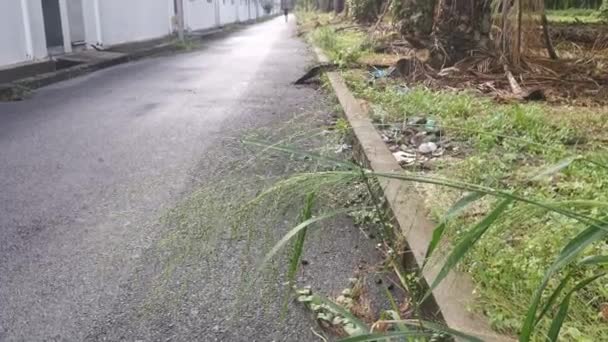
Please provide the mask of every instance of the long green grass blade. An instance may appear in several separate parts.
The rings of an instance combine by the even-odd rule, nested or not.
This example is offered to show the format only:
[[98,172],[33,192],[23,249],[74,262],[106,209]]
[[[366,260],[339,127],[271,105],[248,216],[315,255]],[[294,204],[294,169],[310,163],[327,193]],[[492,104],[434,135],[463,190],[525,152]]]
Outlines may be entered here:
[[570,165],[575,161],[582,158],[579,156],[575,156],[573,157],[569,157],[547,167],[540,172],[536,174],[532,177],[532,180],[538,180],[543,178],[547,176],[553,175],[557,173]]
[[[537,325],[550,309],[556,301],[559,296],[565,287],[569,282],[573,276],[570,272],[560,283],[546,302],[543,308],[537,318],[535,325]],[[587,266],[604,264],[608,264],[608,256],[602,255],[596,256],[590,256],[583,259],[576,264],[579,266]]]
[[395,332],[377,333],[346,338],[338,341],[341,342],[375,342],[390,341],[394,341],[399,340],[396,338],[402,338],[425,337],[430,337],[434,334],[425,332],[405,331],[398,331],[400,332]]
[[536,319],[535,326],[539,323],[546,314],[551,308],[563,290],[568,284],[572,277],[572,274],[568,274],[560,283],[556,289],[553,292],[549,298],[546,302],[541,312]]
[[432,292],[447,275],[458,263],[475,244],[498,218],[503,213],[507,210],[508,206],[513,202],[511,199],[504,199],[494,209],[472,228],[467,231],[450,253],[447,258],[437,276],[433,281],[428,291],[420,302],[424,302],[432,293]]
[[526,342],[530,341],[533,332],[536,315],[542,296],[542,294],[547,286],[550,279],[553,275],[566,265],[573,261],[583,250],[593,243],[604,239],[608,234],[608,224],[598,228],[594,225],[586,229],[580,233],[566,245],[552,265],[545,274],[542,282],[535,292],[533,296],[520,333],[520,342]]
[[557,314],[553,320],[547,336],[547,341],[555,342],[558,341],[559,333],[567,316],[569,308],[570,301],[572,296],[577,292],[585,287],[599,278],[604,276],[608,273],[604,272],[588,278],[578,283],[565,297],[561,303]]
[[597,255],[595,256],[590,256],[585,258],[581,260],[578,264],[582,266],[597,265],[608,264],[608,255]]
[[[295,283],[296,275],[298,271],[306,237],[307,227],[297,234],[296,240],[293,247],[287,276],[289,284],[294,285]],[[306,196],[305,204],[298,220],[300,222],[308,220],[312,218],[312,211],[314,204],[315,195],[313,191]],[[290,298],[287,294],[284,300],[281,316],[284,317],[287,313],[288,306]],[[288,286],[287,291],[291,290]]]
[[527,203],[546,210],[557,213],[576,220],[582,223],[594,226],[599,228],[608,223],[604,221],[591,217],[585,216],[569,210],[560,208],[546,203],[537,201],[509,192],[495,189],[475,184],[432,177],[417,176],[406,174],[370,172],[368,174],[383,178],[395,179],[436,185],[474,192],[479,192],[496,197]]
[[566,317],[569,309],[571,294],[565,297],[564,301],[560,304],[558,312],[556,316],[553,320],[547,335],[547,341],[553,342],[557,341],[561,328]]
[[369,333],[369,327],[362,321],[355,316],[349,311],[345,308],[339,305],[328,299],[314,293],[313,297],[313,301],[317,304],[324,304],[356,326],[356,328],[366,333]]
[[329,157],[316,153],[306,151],[296,148],[288,146],[277,144],[273,144],[266,141],[257,140],[253,139],[246,139],[241,141],[244,144],[253,146],[262,147],[263,151],[272,150],[279,152],[309,157],[313,160],[319,160],[327,162],[348,169],[357,169],[361,168],[356,164],[351,162]]
[[[304,244],[306,237],[307,227],[298,233],[292,252],[288,273],[288,279],[290,283],[293,283],[299,267],[301,257],[303,253]],[[305,205],[300,216],[299,221],[306,221],[312,219],[312,211],[314,203],[315,193],[309,193],[306,199]]]
[[[399,308],[392,294],[388,288],[384,288],[388,299],[391,306],[392,310],[386,311],[391,317],[393,320],[400,321],[402,320],[399,314]],[[398,331],[410,331],[405,324],[401,323],[396,323],[395,327],[396,327]]]
[[[525,203],[531,204],[549,211],[555,212],[560,214],[577,220],[584,223],[599,226],[608,223],[599,221],[594,218],[585,216],[569,210],[560,208],[549,204],[537,201],[508,192],[494,189],[475,184],[438,178],[418,176],[396,173],[386,173],[366,171],[366,174],[372,175],[377,177],[397,179],[438,185],[473,192],[478,192],[502,198],[508,198]],[[355,173],[358,175],[362,169],[356,164],[316,154],[303,151],[299,149],[286,146],[277,145],[273,145],[267,142],[251,139],[242,141],[246,144],[262,147],[285,153],[298,154],[308,156],[312,159],[325,160],[354,171],[334,171],[335,174],[350,174]],[[580,157],[570,157],[549,168],[551,172],[556,172],[564,168]]]
[[444,333],[452,336],[456,338],[460,341],[477,342],[484,342],[483,340],[475,336],[470,335],[448,327],[443,325],[428,321],[422,320],[407,320],[403,322],[409,326],[422,327],[431,331],[436,332]]
[[300,232],[316,222],[322,221],[338,215],[356,211],[371,209],[371,207],[359,208],[350,208],[333,211],[325,214],[321,216],[312,218],[301,223],[292,229],[280,240],[276,243],[270,251],[266,255],[258,268],[259,271],[263,269],[274,256],[293,238]]
[[440,223],[434,228],[432,238],[430,242],[425,256],[425,260],[424,265],[428,261],[439,244],[449,220],[459,215],[470,205],[485,196],[485,194],[477,192],[473,192],[466,195],[457,201],[447,212]]

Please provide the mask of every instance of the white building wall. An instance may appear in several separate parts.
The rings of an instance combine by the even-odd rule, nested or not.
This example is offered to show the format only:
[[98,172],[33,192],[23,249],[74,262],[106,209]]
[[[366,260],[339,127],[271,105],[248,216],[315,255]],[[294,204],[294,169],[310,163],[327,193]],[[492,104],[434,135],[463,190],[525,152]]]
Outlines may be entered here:
[[188,30],[197,30],[208,29],[216,26],[215,4],[215,0],[184,0],[184,13],[185,25]]
[[241,22],[245,22],[249,20],[249,0],[235,0],[238,1],[238,20]]
[[251,21],[252,20],[256,20],[261,14],[261,12],[259,10],[258,4],[259,0],[248,0],[249,12]]
[[[9,1],[0,1],[0,66],[8,65],[32,60],[45,58],[47,55],[46,42],[42,17],[42,7],[40,1],[32,0],[13,0]],[[29,22],[29,39],[26,35],[26,29],[25,25]],[[21,3],[26,3],[25,13]],[[28,15],[28,20],[25,20],[24,15]]]
[[103,45],[112,45],[163,37],[170,34],[172,30],[171,22],[168,16],[172,11],[172,2],[165,0],[97,0],[99,5],[99,17],[101,32],[101,37]]
[[28,3],[28,10],[30,21],[30,30],[32,37],[33,53],[34,51],[33,59],[37,60],[45,58],[48,56],[48,50],[47,50],[45,33],[43,17],[42,5],[41,1],[33,0],[26,0]]
[[26,51],[24,27],[22,16],[22,11],[20,1],[0,1],[0,65],[5,65],[19,62],[27,59],[26,56]]
[[236,22],[236,0],[219,0],[220,16],[220,25],[231,24]]

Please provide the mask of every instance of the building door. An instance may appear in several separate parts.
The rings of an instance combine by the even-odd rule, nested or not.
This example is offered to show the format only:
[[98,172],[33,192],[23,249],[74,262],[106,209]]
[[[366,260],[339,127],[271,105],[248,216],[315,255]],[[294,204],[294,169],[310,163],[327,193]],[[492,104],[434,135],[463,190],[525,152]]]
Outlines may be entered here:
[[63,40],[63,36],[59,0],[41,0],[42,4],[45,33],[45,35],[48,48],[63,48],[64,43]]

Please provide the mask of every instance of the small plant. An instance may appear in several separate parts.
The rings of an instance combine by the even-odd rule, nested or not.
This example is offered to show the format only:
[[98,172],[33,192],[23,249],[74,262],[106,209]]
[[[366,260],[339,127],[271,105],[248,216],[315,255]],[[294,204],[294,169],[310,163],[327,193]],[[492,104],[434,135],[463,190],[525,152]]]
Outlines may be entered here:
[[335,129],[338,134],[338,136],[343,140],[347,140],[349,136],[350,137],[352,130],[349,123],[346,119],[342,118],[338,118],[335,124]]
[[327,27],[322,27],[315,30],[311,35],[312,40],[320,47],[327,52],[330,58],[341,67],[343,67],[354,64],[365,54],[369,52],[373,48],[374,44],[366,35],[360,32],[350,32],[337,34],[334,29]]
[[602,3],[602,6],[600,7],[599,14],[602,19],[604,19],[608,20],[608,1],[604,0]]

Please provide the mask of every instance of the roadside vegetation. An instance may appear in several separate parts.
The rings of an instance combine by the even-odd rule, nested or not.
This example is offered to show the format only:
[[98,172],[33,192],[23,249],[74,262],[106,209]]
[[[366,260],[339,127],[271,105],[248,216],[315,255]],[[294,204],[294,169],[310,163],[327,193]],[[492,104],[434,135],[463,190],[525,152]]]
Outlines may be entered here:
[[[470,77],[455,80],[432,76],[419,64],[414,64],[414,73],[393,75],[405,51],[398,49],[401,43],[388,24],[373,21],[371,28],[341,16],[306,12],[299,15],[302,33],[323,50],[340,69],[352,91],[360,98],[387,144],[404,169],[404,174],[376,175],[370,170],[365,171],[369,177],[386,177],[412,181],[425,199],[430,215],[438,224],[439,237],[429,249],[456,262],[444,265],[447,270],[456,267],[469,273],[475,281],[478,306],[470,309],[486,314],[496,331],[524,340],[600,341],[608,339],[608,289],[605,276],[607,256],[608,154],[606,150],[608,115],[602,99],[583,89],[571,89],[568,93],[559,82],[544,84],[542,101],[531,101],[514,96],[508,80]],[[570,11],[548,12],[551,21],[569,22],[568,18],[585,17],[602,19],[598,11]],[[596,47],[579,42],[582,54],[595,56],[591,60],[601,72],[605,58]],[[576,42],[571,39],[557,39],[557,54],[568,56],[568,51]],[[432,152],[422,153],[419,149],[422,144],[432,147]]]
[[607,20],[607,17],[602,12],[598,10],[588,9],[580,9],[572,8],[574,9],[558,10],[547,10],[547,17],[551,22],[560,23],[558,22],[574,23],[578,22],[587,23],[594,23],[601,22]]

